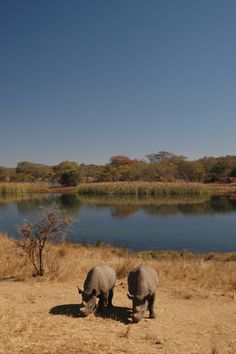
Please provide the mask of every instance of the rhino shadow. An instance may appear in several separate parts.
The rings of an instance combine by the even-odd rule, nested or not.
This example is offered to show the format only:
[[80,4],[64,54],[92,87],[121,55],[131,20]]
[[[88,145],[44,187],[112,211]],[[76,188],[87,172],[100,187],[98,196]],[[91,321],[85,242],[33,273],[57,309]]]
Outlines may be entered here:
[[82,317],[82,313],[81,315],[80,310],[81,305],[77,304],[66,304],[62,305],[59,305],[51,308],[49,312],[50,314],[55,315],[63,315],[71,317]]
[[[124,307],[114,306],[111,308],[106,308],[102,311],[104,312],[98,311],[95,313],[95,317],[96,316],[104,318],[108,318],[114,320],[127,324],[131,323],[131,321],[129,318],[131,314],[131,312],[130,308]],[[62,304],[64,305],[59,305],[51,308],[49,312],[50,314],[55,315],[64,315],[69,317],[80,318],[84,318],[84,317],[80,312],[81,305],[79,304]]]
[[128,324],[132,322],[129,318],[130,318],[131,314],[131,309],[126,307],[114,306],[113,307],[109,307],[104,309],[103,312],[99,311],[95,313],[95,315],[103,318],[107,318],[120,322],[125,323],[123,324]]

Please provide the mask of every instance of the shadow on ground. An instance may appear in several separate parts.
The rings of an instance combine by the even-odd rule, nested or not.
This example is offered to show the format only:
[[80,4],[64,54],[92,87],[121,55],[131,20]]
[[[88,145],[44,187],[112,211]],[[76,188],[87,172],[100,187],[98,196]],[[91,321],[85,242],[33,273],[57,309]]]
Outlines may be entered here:
[[124,307],[115,306],[111,307],[104,309],[102,313],[100,312],[96,313],[95,315],[100,317],[107,318],[124,323],[125,324],[131,323],[131,321],[129,318],[131,314],[131,312],[130,308]]
[[49,312],[50,314],[57,315],[63,315],[73,317],[82,317],[81,312],[80,314],[80,309],[81,305],[75,304],[66,304],[62,305],[59,305],[51,308]]
[[[115,307],[104,309],[102,313],[99,311],[94,314],[98,317],[107,318],[127,324],[131,322],[129,318],[131,314],[131,310],[129,308],[125,307],[113,306]],[[80,314],[80,309],[81,305],[77,304],[62,304],[64,305],[59,305],[51,308],[49,312],[50,314],[55,315],[64,315],[66,316],[78,318],[83,317],[81,313]]]

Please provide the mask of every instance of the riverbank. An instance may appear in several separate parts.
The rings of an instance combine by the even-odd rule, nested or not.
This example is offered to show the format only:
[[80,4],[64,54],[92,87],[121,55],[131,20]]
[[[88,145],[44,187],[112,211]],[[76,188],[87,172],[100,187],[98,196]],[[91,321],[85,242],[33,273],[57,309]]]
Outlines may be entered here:
[[111,195],[117,196],[121,195],[126,196],[152,197],[165,196],[184,196],[207,195],[229,195],[236,196],[236,183],[225,184],[213,183],[206,184],[202,183],[182,182],[118,182],[82,183],[77,186],[66,187],[64,186],[51,186],[50,184],[42,182],[24,183],[19,182],[17,183],[12,182],[6,183],[0,182],[0,198],[5,198],[15,196],[19,197],[20,196],[25,197],[35,193],[52,193],[73,194],[77,193],[81,195]]
[[[111,265],[116,271],[119,278],[126,277],[131,269],[138,263],[143,262],[148,264],[155,268],[164,279],[172,284],[176,284],[186,285],[200,289],[211,289],[215,292],[224,290],[225,294],[231,296],[236,290],[236,252],[220,253],[222,252],[199,253],[195,253],[187,251],[169,251],[157,250],[138,252],[130,252],[125,248],[117,248],[102,242],[98,242],[94,245],[85,243],[77,244],[66,242],[55,244],[51,243],[47,245],[46,256],[46,275],[45,279],[61,281],[69,280],[73,281],[77,279],[79,275],[84,276],[87,270],[99,262],[105,261]],[[21,249],[17,245],[18,242],[4,234],[0,234],[0,250],[1,254],[0,265],[0,279],[11,278],[18,280],[26,280],[31,278],[33,269],[31,264]]]
[[[79,353],[141,353],[196,353],[207,354],[220,353],[236,353],[235,305],[236,301],[236,253],[203,255],[184,252],[158,252],[154,254],[148,252],[136,254],[130,253],[125,249],[112,247],[101,243],[96,246],[86,245],[76,245],[67,243],[50,245],[47,249],[46,277],[33,279],[31,265],[13,240],[4,235],[0,235],[0,300],[1,304],[0,353]],[[102,262],[107,263],[116,269],[118,279],[115,289],[114,310],[103,318],[92,315],[85,319],[79,317],[79,304],[81,300],[77,292],[77,285],[82,286],[88,270],[95,265]],[[127,297],[127,274],[132,268],[141,263],[148,264],[157,270],[160,281],[156,304],[157,320],[150,320],[145,318],[137,325],[131,323],[129,317],[131,304]]]

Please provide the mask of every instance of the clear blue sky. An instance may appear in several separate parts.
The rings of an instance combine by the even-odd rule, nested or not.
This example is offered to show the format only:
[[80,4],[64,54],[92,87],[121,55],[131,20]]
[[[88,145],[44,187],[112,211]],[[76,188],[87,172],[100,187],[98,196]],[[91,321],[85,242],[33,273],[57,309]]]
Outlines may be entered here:
[[0,0],[0,83],[1,96],[0,107],[0,165],[15,166],[17,162],[24,160],[52,164],[68,159],[88,163],[105,163],[113,155],[124,154],[134,158],[144,158],[146,154],[164,150],[194,158],[206,155],[216,155],[236,154],[236,0],[47,0]]

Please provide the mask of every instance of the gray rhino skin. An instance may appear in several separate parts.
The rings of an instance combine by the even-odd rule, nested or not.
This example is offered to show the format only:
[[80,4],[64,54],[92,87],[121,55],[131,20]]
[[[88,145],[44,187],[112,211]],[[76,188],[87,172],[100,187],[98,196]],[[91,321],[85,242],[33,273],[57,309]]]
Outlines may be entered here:
[[95,311],[96,307],[96,298],[99,298],[98,306],[98,310],[103,311],[104,307],[112,306],[113,290],[115,285],[116,277],[116,273],[114,269],[104,264],[96,266],[89,271],[85,280],[84,285],[84,290],[78,289],[82,296],[82,305],[80,309],[81,313],[86,316]]
[[132,299],[132,318],[134,322],[139,322],[143,316],[148,306],[149,313],[149,317],[152,318],[156,317],[154,310],[155,293],[157,289],[158,283],[158,278],[157,274],[155,270],[149,267],[142,265],[140,265],[134,269],[129,273],[128,278],[128,287],[129,293],[128,295],[129,299]]

